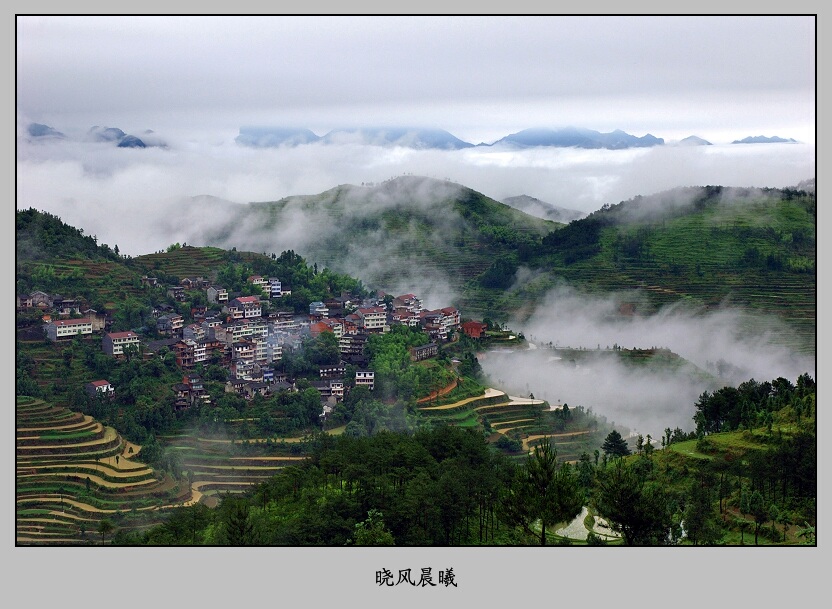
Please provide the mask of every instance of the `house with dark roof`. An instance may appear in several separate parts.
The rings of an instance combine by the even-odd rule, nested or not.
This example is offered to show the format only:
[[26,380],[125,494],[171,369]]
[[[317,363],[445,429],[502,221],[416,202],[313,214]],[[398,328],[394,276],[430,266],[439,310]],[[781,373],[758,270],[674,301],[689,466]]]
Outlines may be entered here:
[[435,343],[429,343],[425,345],[413,347],[410,349],[411,361],[420,361],[438,355],[438,345]]

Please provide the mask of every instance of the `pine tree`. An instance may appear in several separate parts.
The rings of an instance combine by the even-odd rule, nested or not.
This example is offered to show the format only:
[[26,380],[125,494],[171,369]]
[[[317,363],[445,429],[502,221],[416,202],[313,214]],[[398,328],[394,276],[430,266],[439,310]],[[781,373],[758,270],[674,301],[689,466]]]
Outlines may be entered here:
[[617,430],[613,429],[607,436],[602,446],[602,449],[606,455],[611,455],[615,457],[620,457],[630,455],[631,451],[628,446],[626,441]]

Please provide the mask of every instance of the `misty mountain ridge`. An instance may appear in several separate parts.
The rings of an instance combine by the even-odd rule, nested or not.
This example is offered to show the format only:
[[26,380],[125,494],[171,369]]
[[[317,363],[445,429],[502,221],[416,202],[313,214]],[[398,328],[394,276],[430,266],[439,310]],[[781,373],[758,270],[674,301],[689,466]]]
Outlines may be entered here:
[[235,140],[238,144],[254,147],[294,146],[318,142],[326,144],[360,144],[382,146],[398,146],[417,149],[454,150],[483,146],[532,147],[542,146],[555,147],[572,147],[594,149],[621,149],[662,145],[664,140],[648,134],[640,138],[618,130],[608,133],[570,127],[556,130],[550,129],[529,129],[509,135],[491,144],[482,143],[474,144],[462,140],[442,129],[411,128],[404,127],[336,129],[320,137],[307,129],[252,127],[243,127]]
[[491,266],[496,258],[523,243],[531,244],[561,225],[532,216],[457,183],[419,176],[401,176],[381,183],[365,186],[345,184],[316,195],[293,196],[270,202],[256,202],[234,207],[221,218],[219,214],[204,215],[194,206],[193,222],[179,222],[178,227],[188,226],[191,233],[198,229],[199,238],[188,237],[186,241],[230,249],[270,252],[292,249],[309,260],[348,274],[390,292],[402,290],[436,297],[436,302],[454,302],[465,281],[474,280]]
[[770,143],[798,143],[796,139],[790,138],[787,139],[776,136],[769,137],[761,135],[759,136],[749,136],[740,140],[734,140],[731,144],[747,144]]
[[291,147],[311,143],[334,144],[355,144],[388,147],[397,146],[418,149],[456,150],[473,146],[474,145],[463,141],[444,130],[436,129],[407,128],[403,127],[387,128],[335,129],[322,136],[318,136],[310,130],[304,129],[258,127],[243,127],[235,140],[238,144],[250,147],[263,148],[286,146]]
[[[151,130],[145,130],[141,137],[126,133],[120,128],[94,125],[82,137],[83,141],[98,143],[114,144],[120,148],[139,148],[156,147],[167,148],[167,144],[163,141]],[[27,127],[26,132],[32,141],[68,141],[72,139],[63,133],[48,125],[37,123],[30,123]]]
[[520,195],[503,199],[502,202],[528,214],[539,218],[565,224],[587,216],[586,212],[564,208],[538,199],[527,195]]
[[559,129],[548,129],[544,128],[528,129],[512,134],[494,142],[491,146],[505,146],[521,148],[536,147],[571,147],[589,149],[607,149],[614,150],[638,147],[650,147],[664,144],[664,139],[648,134],[642,137],[636,137],[618,129],[610,133],[606,133],[584,128],[567,127]]
[[110,143],[115,143],[118,148],[136,148],[159,147],[165,148],[168,146],[161,140],[160,140],[152,130],[145,130],[142,138],[129,134],[118,128],[110,127],[93,126],[89,130],[86,137],[87,141]]
[[179,240],[239,251],[271,252],[292,249],[309,260],[389,292],[416,291],[434,302],[451,302],[476,316],[497,319],[522,319],[533,311],[553,288],[565,284],[593,293],[614,293],[638,315],[654,315],[667,306],[690,306],[707,312],[734,308],[772,315],[792,324],[787,331],[763,321],[760,331],[771,331],[801,350],[812,351],[815,332],[815,194],[802,190],[707,186],[679,188],[610,205],[567,224],[541,219],[460,184],[426,177],[404,176],[371,185],[341,185],[322,193],[232,206],[206,213],[204,206],[192,202],[176,221],[165,220]]
[[47,125],[36,123],[30,123],[27,128],[27,134],[32,138],[40,140],[55,140],[53,139],[61,140],[66,139],[66,135]]
[[[306,128],[250,126],[242,126],[234,140],[237,145],[254,148],[293,147],[317,143],[330,145],[347,144],[410,148],[416,150],[458,150],[480,147],[489,147],[521,149],[542,147],[616,150],[651,147],[665,145],[665,140],[649,133],[641,137],[634,136],[620,129],[607,133],[585,128],[569,127],[555,129],[549,128],[531,128],[510,134],[491,143],[482,142],[475,144],[465,141],[442,129],[434,128],[388,127],[337,128],[321,136]],[[139,135],[128,134],[116,127],[92,126],[81,139],[94,142],[113,143],[122,148],[169,147],[166,143],[150,129]],[[64,141],[72,139],[52,126],[33,122],[26,127],[25,132],[30,142]],[[730,143],[800,143],[791,138],[751,136]],[[680,146],[713,145],[705,139],[693,135],[674,143]]]
[[712,143],[702,138],[695,135],[691,135],[679,141],[676,145],[683,146],[703,146],[712,145]]

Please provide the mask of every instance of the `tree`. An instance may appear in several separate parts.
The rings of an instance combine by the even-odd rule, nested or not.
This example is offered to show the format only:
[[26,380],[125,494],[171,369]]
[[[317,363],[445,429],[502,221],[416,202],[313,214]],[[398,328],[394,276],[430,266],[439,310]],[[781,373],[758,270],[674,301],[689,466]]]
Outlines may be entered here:
[[98,531],[102,537],[102,545],[104,542],[105,536],[113,531],[114,527],[113,523],[108,519],[104,518],[99,522]]
[[594,496],[595,508],[600,515],[608,520],[612,529],[622,534],[626,545],[636,546],[663,545],[668,543],[672,520],[670,497],[662,487],[648,482],[629,467],[623,459],[614,459],[609,466],[598,473],[596,492]]
[[558,466],[556,449],[552,446],[548,438],[544,438],[527,459],[525,466],[521,468],[507,498],[506,513],[510,522],[522,526],[527,533],[531,533],[531,524],[540,520],[540,545],[546,545],[546,526],[561,522],[567,522],[579,514],[584,504],[584,496],[580,485],[571,465],[567,463]]
[[741,512],[750,514],[754,517],[755,531],[754,529],[755,541],[755,545],[758,545],[758,537],[759,531],[762,525],[769,520],[769,510],[761,493],[757,489],[751,493],[747,493],[743,495],[741,505]]
[[684,526],[689,540],[695,545],[710,545],[718,541],[721,537],[718,516],[714,507],[711,490],[707,479],[694,481],[688,492],[685,505],[684,518]]
[[224,540],[227,545],[236,546],[242,546],[253,545],[254,541],[254,528],[249,516],[250,507],[245,498],[226,498],[223,502],[224,512],[223,517],[225,536]]
[[793,523],[793,516],[791,512],[784,508],[779,510],[777,520],[779,523],[783,525],[783,541],[786,542],[787,538],[787,534],[788,526]]
[[614,457],[623,457],[631,454],[631,451],[628,446],[626,441],[617,430],[613,429],[607,436],[602,446],[602,449],[606,455],[610,455]]
[[382,512],[376,509],[370,509],[366,521],[355,524],[355,531],[353,539],[354,546],[395,546],[395,541],[393,535],[387,528],[382,517]]

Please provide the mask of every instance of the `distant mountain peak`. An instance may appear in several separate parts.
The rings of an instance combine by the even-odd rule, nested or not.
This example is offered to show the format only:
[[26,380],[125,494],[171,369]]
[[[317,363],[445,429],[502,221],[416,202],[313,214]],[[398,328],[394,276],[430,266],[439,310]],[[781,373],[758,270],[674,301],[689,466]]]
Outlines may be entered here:
[[798,143],[797,141],[791,138],[786,139],[776,136],[769,137],[761,135],[757,136],[751,136],[738,140],[733,141],[732,144],[745,144],[768,143]]
[[45,124],[31,123],[27,128],[27,132],[30,137],[37,138],[62,139],[66,139],[65,135],[59,131]]
[[240,145],[257,148],[268,148],[284,146],[295,146],[319,141],[321,138],[308,129],[294,128],[264,127],[247,126],[240,128],[239,135],[235,138],[235,142]]
[[473,145],[458,138],[447,131],[436,128],[398,127],[371,127],[369,128],[345,129],[337,129],[329,132],[322,139],[324,143],[354,143],[381,146],[399,146],[417,149],[455,150],[472,147]]
[[87,133],[87,140],[102,143],[115,143],[118,148],[139,148],[156,147],[167,148],[167,145],[156,136],[154,132],[148,129],[144,131],[145,137],[143,139],[133,135],[125,133],[122,129],[114,127],[98,126],[92,126]]
[[712,143],[702,138],[695,135],[691,135],[679,141],[677,145],[686,146],[693,146],[712,145]]
[[584,128],[570,127],[557,129],[543,128],[530,128],[507,136],[495,142],[492,146],[505,145],[522,148],[533,147],[571,147],[589,149],[623,149],[637,147],[650,147],[664,144],[664,140],[648,133],[642,137],[633,136],[619,129],[606,133]]

